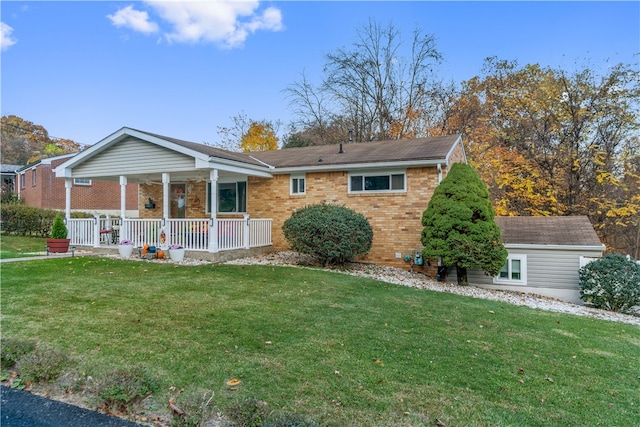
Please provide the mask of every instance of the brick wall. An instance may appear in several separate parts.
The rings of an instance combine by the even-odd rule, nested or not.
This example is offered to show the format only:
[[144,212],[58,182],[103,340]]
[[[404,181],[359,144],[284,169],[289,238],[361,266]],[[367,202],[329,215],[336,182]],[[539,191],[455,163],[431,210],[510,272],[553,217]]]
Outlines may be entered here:
[[413,168],[407,170],[407,191],[403,193],[359,194],[348,194],[348,172],[306,173],[306,195],[289,195],[290,175],[277,175],[272,179],[250,177],[248,185],[248,210],[253,218],[273,218],[273,244],[276,250],[286,250],[288,246],[281,229],[284,222],[294,210],[308,205],[323,202],[344,205],[366,216],[374,231],[373,247],[365,260],[391,266],[408,267],[403,259],[396,258],[396,253],[400,253],[402,257],[413,249],[421,249],[420,236],[422,230],[421,217],[438,183],[438,173],[435,167]]
[[[54,160],[51,164],[41,163],[36,166],[36,184],[33,186],[33,169],[26,170],[23,176],[25,180],[25,187],[20,189],[20,196],[27,205],[42,208],[64,210],[66,205],[66,198],[65,179],[56,177],[53,169],[67,159]],[[79,185],[73,184],[71,191],[71,209],[75,211],[119,211],[121,207],[120,202],[120,186],[119,182],[91,180],[91,185]],[[138,184],[128,184],[126,190],[126,210],[135,210],[138,204]]]
[[[138,208],[141,218],[161,218],[163,213],[163,188],[162,184],[140,184],[140,198],[138,202]],[[207,181],[201,181],[191,180],[185,182],[186,192],[186,218],[207,218],[211,215],[206,212],[206,191]],[[148,203],[150,197],[155,204],[155,209],[147,209],[144,205]]]

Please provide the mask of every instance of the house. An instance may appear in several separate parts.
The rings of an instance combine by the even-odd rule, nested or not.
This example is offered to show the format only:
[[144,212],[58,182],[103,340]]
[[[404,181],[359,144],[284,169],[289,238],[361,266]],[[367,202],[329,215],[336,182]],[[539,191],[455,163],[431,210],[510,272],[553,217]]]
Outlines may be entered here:
[[[138,206],[139,218],[130,218],[123,208],[120,235],[140,243],[164,245],[178,243],[193,251],[215,253],[225,250],[269,246],[277,251],[289,248],[280,228],[295,209],[322,202],[344,205],[366,216],[374,230],[373,247],[365,260],[392,266],[405,267],[404,255],[420,248],[421,218],[434,191],[454,162],[466,162],[461,136],[457,135],[408,140],[305,147],[263,152],[240,153],[124,127],[56,167],[56,175],[64,180],[102,180],[120,182],[122,199],[129,197],[128,184],[139,183]],[[85,236],[83,241],[96,245],[92,236]],[[73,200],[74,194],[66,193]]]
[[[39,160],[26,166],[19,168],[16,172],[17,182],[16,191],[20,199],[30,206],[48,209],[65,210],[66,197],[65,180],[61,178],[57,178],[54,172],[55,167],[72,158],[77,153],[72,153]],[[78,211],[108,215],[111,214],[120,215],[120,186],[116,183],[83,178],[75,178],[68,182],[71,193],[71,211]],[[128,196],[126,202],[127,215],[137,216],[137,184],[132,184],[128,191]]]
[[1,182],[0,191],[3,196],[8,193],[9,194],[15,194],[16,190],[15,184],[17,171],[21,169],[23,165],[0,164],[0,170]]
[[[537,294],[576,303],[581,303],[579,296],[579,269],[595,258],[601,257],[605,247],[600,241],[590,221],[587,216],[541,217],[496,217],[496,223],[501,228],[503,241],[508,252],[508,262],[497,276],[491,277],[479,270],[468,270],[468,279],[470,284],[489,289],[498,289]],[[457,281],[455,268],[449,270],[447,281]]]

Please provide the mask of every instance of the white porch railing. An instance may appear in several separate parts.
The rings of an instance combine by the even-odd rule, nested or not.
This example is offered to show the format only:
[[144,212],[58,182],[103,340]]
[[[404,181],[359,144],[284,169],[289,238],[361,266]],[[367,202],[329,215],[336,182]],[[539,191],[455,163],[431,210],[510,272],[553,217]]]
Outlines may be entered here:
[[[163,247],[172,244],[179,244],[188,250],[201,251],[209,251],[209,230],[212,219],[132,219],[126,218],[122,220],[115,218],[110,219],[98,218],[83,219],[73,218],[66,221],[72,245],[97,247],[116,244],[123,239],[133,240],[134,246],[142,246],[146,244],[153,246]],[[265,246],[271,245],[271,235],[272,219],[251,219],[247,217],[243,219],[217,219],[218,229],[218,251]],[[165,242],[161,242],[161,233],[164,229]]]
[[67,221],[68,238],[70,238],[70,245],[79,246],[95,246],[95,235],[94,231],[97,225],[97,220],[94,218],[75,218]]

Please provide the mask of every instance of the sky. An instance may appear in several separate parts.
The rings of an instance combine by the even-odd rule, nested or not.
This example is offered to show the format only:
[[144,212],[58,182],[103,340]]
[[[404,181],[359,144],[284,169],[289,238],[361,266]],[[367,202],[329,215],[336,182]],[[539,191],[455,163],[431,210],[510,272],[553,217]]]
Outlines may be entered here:
[[293,110],[284,90],[301,79],[302,72],[316,85],[320,82],[326,55],[340,48],[350,48],[356,39],[356,32],[371,20],[384,25],[392,23],[408,43],[415,28],[434,37],[444,60],[435,70],[438,78],[459,83],[481,74],[484,59],[488,57],[569,70],[587,66],[605,74],[609,66],[619,63],[632,64],[638,69],[640,46],[640,1],[605,2],[411,1],[210,1],[206,2],[186,1],[4,1],[0,2],[1,56],[1,115],[15,115],[46,128],[52,137],[71,139],[91,146],[124,126],[190,141],[216,144],[221,138],[218,129],[233,125],[232,117],[242,114],[253,120],[280,121],[286,125],[293,119]]

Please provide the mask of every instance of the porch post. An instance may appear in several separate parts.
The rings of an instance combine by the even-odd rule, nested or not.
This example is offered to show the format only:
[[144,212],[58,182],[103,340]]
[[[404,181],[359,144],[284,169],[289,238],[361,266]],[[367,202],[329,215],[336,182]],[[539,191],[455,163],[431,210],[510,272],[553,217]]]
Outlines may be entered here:
[[250,249],[250,217],[247,213],[243,215],[244,223],[244,233],[243,238],[244,236],[244,242],[243,242],[245,250],[246,249]]
[[209,238],[208,251],[214,253],[219,252],[218,235],[217,208],[217,196],[218,170],[213,168],[210,172],[211,194],[210,206],[211,208],[210,217]]
[[164,247],[167,247],[172,244],[171,225],[167,222],[170,214],[170,199],[169,201],[170,193],[170,173],[162,173],[163,197],[162,227],[164,228],[166,241],[165,242]]
[[121,240],[128,239],[127,226],[125,221],[126,217],[126,186],[128,181],[126,176],[119,176],[120,184],[120,206],[121,204],[120,210],[121,224],[120,222],[119,239]]
[[68,221],[71,217],[71,196],[72,182],[72,178],[65,178],[65,217]]

